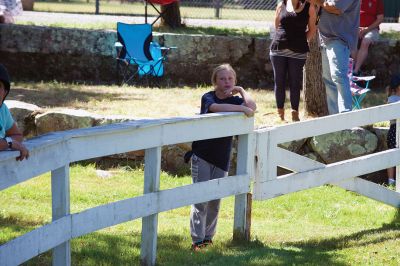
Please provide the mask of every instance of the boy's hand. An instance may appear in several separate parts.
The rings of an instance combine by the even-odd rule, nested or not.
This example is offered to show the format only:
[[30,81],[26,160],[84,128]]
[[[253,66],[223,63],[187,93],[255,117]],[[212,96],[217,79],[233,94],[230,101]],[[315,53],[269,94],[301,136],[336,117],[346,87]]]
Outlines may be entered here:
[[253,110],[250,108],[246,106],[243,106],[243,111],[247,117],[253,117],[254,115],[254,110]]
[[232,95],[234,95],[238,93],[242,94],[243,89],[244,91],[243,87],[239,86],[234,86],[232,90]]
[[241,93],[244,89],[240,86],[233,86],[233,87],[225,91],[225,95],[228,96],[232,96],[238,93],[240,93],[241,95]]
[[23,144],[19,142],[14,140],[12,145],[12,149],[20,151],[20,156],[15,159],[18,161],[22,161],[24,159],[28,159],[29,157],[29,152]]

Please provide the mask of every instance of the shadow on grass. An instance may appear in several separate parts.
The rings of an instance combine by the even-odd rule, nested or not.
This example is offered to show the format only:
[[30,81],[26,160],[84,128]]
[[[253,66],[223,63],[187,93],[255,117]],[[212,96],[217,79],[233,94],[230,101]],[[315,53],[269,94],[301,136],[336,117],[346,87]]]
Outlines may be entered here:
[[286,242],[284,246],[290,246],[302,249],[303,250],[308,250],[318,252],[326,252],[338,249],[365,246],[390,240],[395,240],[400,238],[400,209],[397,209],[396,213],[393,219],[390,223],[383,224],[382,227],[366,230],[361,231],[348,235],[331,238],[323,239],[324,240],[319,239],[317,240],[313,239],[305,241],[297,242]]
[[[341,257],[333,251],[351,247],[363,246],[373,243],[398,239],[400,235],[400,211],[397,211],[396,215],[392,221],[379,228],[361,231],[350,235],[319,240],[314,240],[291,242],[286,242],[279,247],[270,247],[256,239],[250,242],[235,242],[231,241],[218,243],[199,253],[190,252],[190,238],[174,234],[158,234],[157,265],[285,265],[321,265],[322,261],[324,265],[347,265]],[[115,236],[109,233],[95,232],[72,241],[71,247],[72,253],[72,265],[140,265],[140,234],[136,233]],[[24,265],[51,265],[51,252],[47,252],[29,261]],[[368,236],[367,240],[363,240],[364,236]]]
[[63,84],[61,88],[60,85],[56,85],[54,88],[50,87],[45,89],[39,89],[35,88],[31,89],[27,89],[19,87],[15,87],[11,89],[9,97],[7,99],[12,100],[10,99],[17,100],[32,103],[41,107],[73,107],[78,102],[87,102],[91,100],[99,100],[106,99],[110,101],[113,100],[120,99],[122,94],[114,93],[110,93],[90,92],[77,89],[74,84]]

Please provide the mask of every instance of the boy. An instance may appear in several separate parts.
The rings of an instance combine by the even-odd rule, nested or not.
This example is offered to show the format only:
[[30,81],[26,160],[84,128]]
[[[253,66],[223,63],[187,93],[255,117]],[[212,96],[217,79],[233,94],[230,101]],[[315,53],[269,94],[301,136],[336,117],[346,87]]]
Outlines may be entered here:
[[23,139],[23,136],[21,132],[18,128],[8,108],[4,103],[4,101],[8,94],[10,90],[10,81],[8,73],[5,67],[0,63],[0,151],[9,149],[16,150],[20,151],[20,155],[16,159],[21,161],[22,160],[29,157],[29,152],[26,148],[22,143]]
[[[214,69],[211,80],[215,90],[202,95],[201,106],[201,114],[220,112],[242,112],[249,116],[253,116],[256,109],[256,105],[254,101],[246,91],[241,86],[235,86],[236,82],[236,74],[232,67],[228,64],[223,64]],[[226,177],[228,173],[232,141],[232,136],[221,138],[197,141],[193,142],[192,147],[191,167],[193,183],[201,182],[219,178]],[[203,247],[212,243],[212,239],[215,234],[220,203],[220,199],[207,202],[196,204],[192,206],[190,220],[190,228],[192,240],[192,251],[198,251]],[[234,95],[239,93],[241,97]]]

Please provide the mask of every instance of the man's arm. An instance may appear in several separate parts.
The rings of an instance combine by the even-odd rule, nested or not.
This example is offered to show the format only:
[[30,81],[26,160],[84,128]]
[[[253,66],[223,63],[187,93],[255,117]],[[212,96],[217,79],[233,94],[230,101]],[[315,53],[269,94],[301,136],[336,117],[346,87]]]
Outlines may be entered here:
[[384,18],[384,14],[379,14],[376,19],[372,24],[367,27],[361,28],[360,33],[360,37],[364,37],[364,35],[376,28],[378,28],[381,23],[383,22]]
[[341,15],[342,13],[342,11],[335,6],[335,3],[329,2],[327,2],[323,0],[308,0],[309,3],[313,5],[317,5],[321,7],[328,12],[332,14]]

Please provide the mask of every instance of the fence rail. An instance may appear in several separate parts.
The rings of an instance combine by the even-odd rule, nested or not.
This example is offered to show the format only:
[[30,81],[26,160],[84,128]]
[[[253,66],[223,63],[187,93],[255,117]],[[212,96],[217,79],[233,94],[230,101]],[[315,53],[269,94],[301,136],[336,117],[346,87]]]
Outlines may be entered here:
[[[400,150],[398,146],[394,149],[367,155],[326,165],[277,147],[282,143],[329,133],[351,128],[399,118],[400,104],[396,103],[324,117],[298,123],[291,124],[273,128],[257,130],[257,149],[256,154],[257,158],[256,177],[254,187],[254,198],[260,200],[267,199],[327,184],[334,184],[367,196],[396,207],[400,207],[400,199],[399,194],[383,187],[356,177],[365,174],[395,166],[400,164]],[[277,177],[277,166],[292,170],[293,173]],[[361,190],[356,185],[360,185],[365,189]],[[399,125],[396,132],[399,137]]]
[[[392,166],[400,165],[400,147],[385,151],[327,165],[290,152],[278,147],[279,143],[332,132],[386,120],[397,119],[397,139],[399,144],[400,114],[400,103],[387,105],[271,128],[253,131],[254,120],[238,113],[212,114],[192,117],[137,121],[92,128],[53,133],[29,140],[27,146],[31,153],[30,159],[18,163],[15,159],[17,153],[12,151],[0,152],[0,191],[51,170],[52,198],[52,222],[14,239],[0,246],[0,265],[18,265],[48,250],[53,249],[53,265],[71,265],[70,245],[69,240],[108,227],[142,217],[141,261],[145,265],[154,265],[156,256],[158,213],[192,204],[235,195],[235,206],[233,236],[237,239],[248,239],[250,232],[249,211],[251,200],[248,196],[251,185],[251,177],[255,175],[253,189],[254,199],[263,200],[330,183],[396,207],[400,207],[400,194],[384,187],[353,176],[367,173]],[[141,149],[145,149],[144,195],[102,205],[76,213],[70,214],[69,167],[70,162]],[[202,139],[207,139],[239,134],[237,168],[236,175],[224,178],[164,190],[160,190],[159,185],[162,146]],[[293,173],[277,177],[277,166],[291,169]],[[398,177],[400,167],[396,167]]]

